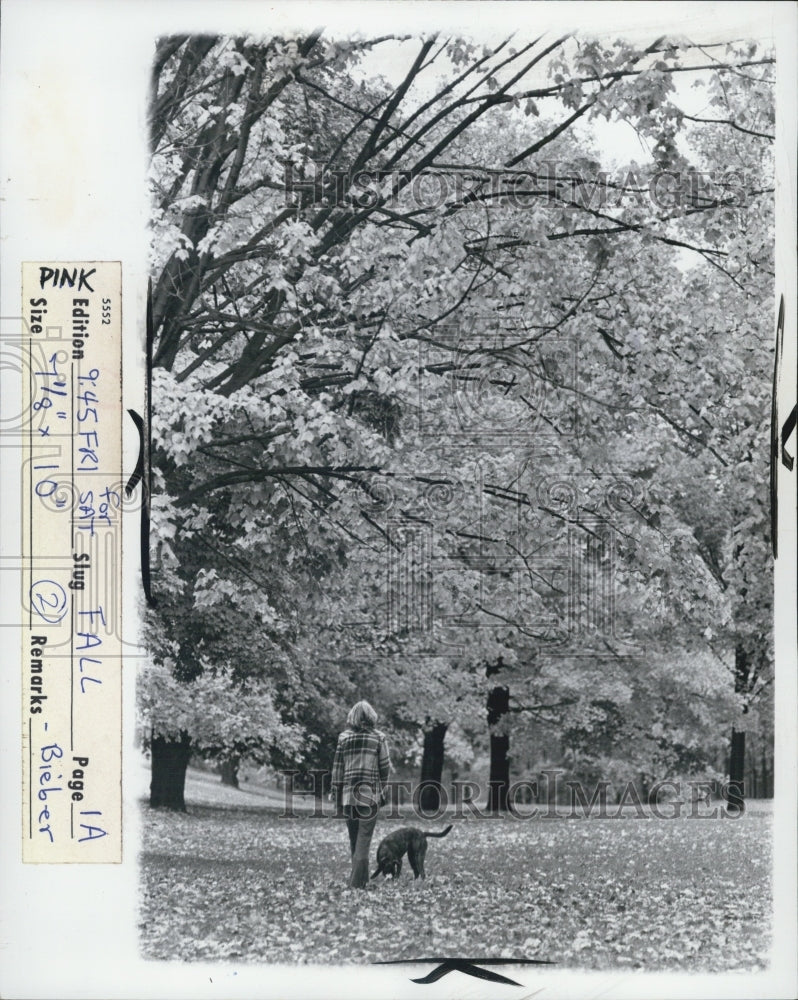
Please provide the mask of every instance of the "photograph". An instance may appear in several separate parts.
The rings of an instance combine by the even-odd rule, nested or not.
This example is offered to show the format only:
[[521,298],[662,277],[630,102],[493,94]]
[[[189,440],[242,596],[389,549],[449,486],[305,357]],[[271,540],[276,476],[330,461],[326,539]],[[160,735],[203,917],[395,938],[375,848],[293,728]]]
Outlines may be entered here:
[[796,553],[796,24],[794,4],[347,1],[154,4],[4,0],[1,26],[4,213],[0,329],[3,616],[11,662],[3,687],[3,894],[0,939],[14,960],[0,978],[3,997],[210,1000],[532,996],[789,998],[798,987],[796,887]]
[[701,45],[677,34],[641,38],[517,32],[343,34],[316,31],[294,36],[169,35],[157,40],[150,97],[151,273],[151,594],[145,618],[149,657],[139,681],[141,739],[152,784],[143,819],[141,944],[148,957],[331,963],[485,954],[591,969],[759,969],[770,945],[773,766],[773,606],[767,475],[774,343],[774,49],[760,38]]

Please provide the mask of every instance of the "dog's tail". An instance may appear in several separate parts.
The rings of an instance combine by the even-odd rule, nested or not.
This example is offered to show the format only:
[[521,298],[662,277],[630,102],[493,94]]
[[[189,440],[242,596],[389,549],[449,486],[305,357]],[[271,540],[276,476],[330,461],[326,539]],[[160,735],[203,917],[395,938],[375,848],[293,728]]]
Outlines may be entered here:
[[439,838],[444,837],[450,832],[453,827],[451,824],[442,831],[437,833],[428,832],[424,831],[424,836],[428,838],[432,837]]

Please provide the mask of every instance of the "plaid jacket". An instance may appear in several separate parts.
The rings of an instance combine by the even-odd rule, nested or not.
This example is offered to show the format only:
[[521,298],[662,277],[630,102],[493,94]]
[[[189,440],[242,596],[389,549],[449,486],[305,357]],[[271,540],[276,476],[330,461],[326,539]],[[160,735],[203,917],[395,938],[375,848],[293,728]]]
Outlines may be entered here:
[[367,805],[375,802],[380,803],[382,790],[391,770],[390,754],[386,736],[377,729],[346,729],[339,736],[332,771],[332,791],[338,805]]

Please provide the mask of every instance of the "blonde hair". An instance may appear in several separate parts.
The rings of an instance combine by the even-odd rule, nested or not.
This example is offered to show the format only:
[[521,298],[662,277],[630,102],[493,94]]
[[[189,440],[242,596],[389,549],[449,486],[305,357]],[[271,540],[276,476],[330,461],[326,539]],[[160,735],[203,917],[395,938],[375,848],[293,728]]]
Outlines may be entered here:
[[353,728],[372,728],[376,723],[378,716],[374,708],[366,700],[361,700],[354,705],[350,710],[347,716],[347,725]]

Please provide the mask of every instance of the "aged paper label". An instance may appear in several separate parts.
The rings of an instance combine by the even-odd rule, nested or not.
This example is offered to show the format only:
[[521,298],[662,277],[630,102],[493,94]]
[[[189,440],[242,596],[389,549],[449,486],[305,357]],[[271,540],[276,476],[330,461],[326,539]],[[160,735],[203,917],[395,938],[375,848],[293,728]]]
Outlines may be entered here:
[[117,262],[24,262],[22,269],[22,305],[26,331],[23,403],[28,416],[22,480],[23,540],[23,858],[24,862],[120,862],[122,858],[121,733],[121,512],[124,487],[122,471],[121,344],[121,264]]

